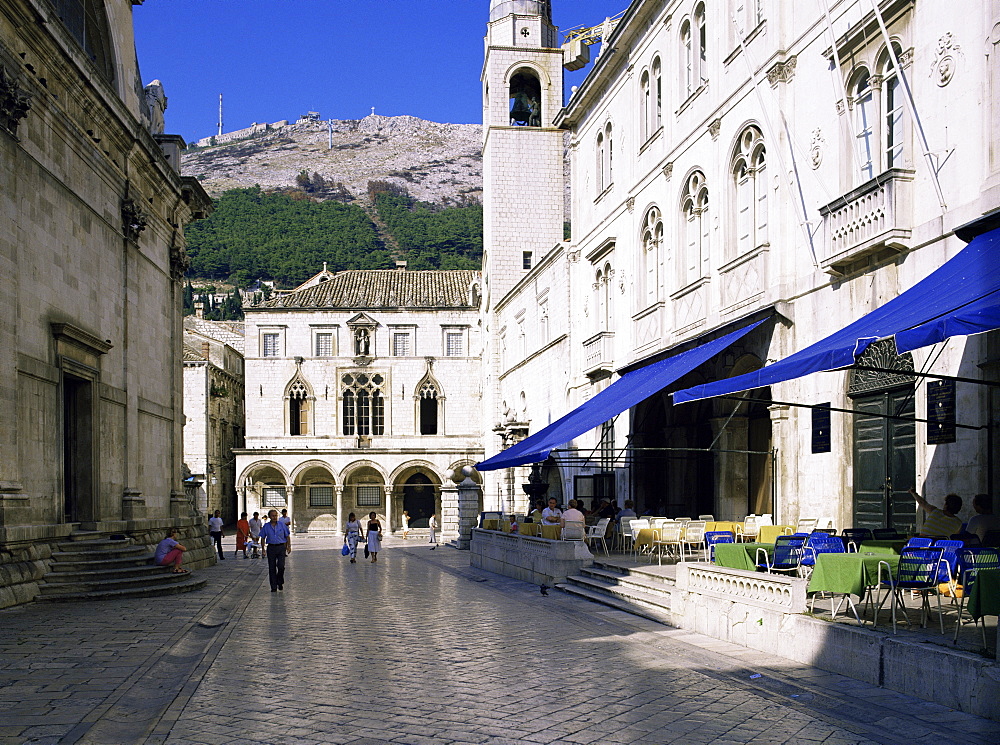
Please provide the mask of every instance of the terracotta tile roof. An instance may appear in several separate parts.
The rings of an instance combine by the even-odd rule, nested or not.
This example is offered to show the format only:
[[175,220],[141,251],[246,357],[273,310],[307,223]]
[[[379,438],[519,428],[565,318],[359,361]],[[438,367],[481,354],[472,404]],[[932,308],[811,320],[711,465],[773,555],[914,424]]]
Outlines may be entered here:
[[183,350],[183,361],[187,362],[200,361],[204,361],[205,358],[201,351],[190,345],[185,342]]
[[470,287],[479,277],[479,272],[470,270],[405,271],[397,270],[350,270],[339,273],[326,282],[301,290],[282,295],[256,305],[253,309],[288,308],[386,309],[393,308],[471,308]]

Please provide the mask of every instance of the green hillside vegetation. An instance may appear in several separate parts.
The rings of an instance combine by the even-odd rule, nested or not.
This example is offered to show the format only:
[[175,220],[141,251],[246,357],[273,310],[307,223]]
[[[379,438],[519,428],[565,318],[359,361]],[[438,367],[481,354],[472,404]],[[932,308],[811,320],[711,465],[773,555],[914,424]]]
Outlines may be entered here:
[[[190,277],[220,280],[242,287],[257,279],[273,279],[282,287],[292,287],[321,270],[324,260],[331,271],[392,268],[394,257],[384,247],[370,218],[360,206],[338,202],[336,197],[318,202],[303,189],[271,193],[257,187],[225,191],[217,200],[212,216],[190,224],[186,230],[188,256],[191,260]],[[415,201],[399,186],[373,181],[368,188],[380,221],[405,253],[409,269],[480,269],[482,254],[482,207],[477,204],[441,208]],[[321,192],[310,176],[297,186]]]

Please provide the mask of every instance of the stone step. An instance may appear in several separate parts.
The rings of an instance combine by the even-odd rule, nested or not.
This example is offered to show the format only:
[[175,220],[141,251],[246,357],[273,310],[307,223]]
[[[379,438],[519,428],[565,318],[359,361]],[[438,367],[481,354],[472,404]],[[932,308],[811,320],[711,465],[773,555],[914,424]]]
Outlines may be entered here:
[[[71,550],[65,550],[62,544],[58,547],[62,550],[52,552],[52,559],[56,562],[62,562],[87,561],[103,559],[115,559],[142,556],[148,555],[148,550],[145,546],[137,545],[119,545],[97,546],[92,549],[78,548]],[[82,543],[76,545],[83,546],[86,544]]]
[[165,589],[173,585],[178,584],[189,578],[190,574],[178,574],[161,567],[150,567],[157,572],[136,576],[122,576],[106,573],[75,582],[49,582],[48,578],[39,586],[40,596],[47,598],[59,596],[95,593],[108,594],[135,589]]
[[661,598],[636,591],[626,592],[615,592],[614,587],[610,585],[602,585],[579,576],[568,577],[568,582],[555,585],[558,589],[577,596],[667,625],[672,625],[672,617],[668,606],[663,606]]
[[619,588],[623,591],[633,591],[642,592],[664,598],[669,601],[670,594],[677,587],[672,579],[639,573],[633,573],[623,574],[603,567],[584,567],[580,572],[582,576],[593,579],[601,583]]
[[98,531],[92,531],[76,530],[67,537],[71,541],[79,541],[77,542],[97,540],[103,538],[105,534]]
[[78,582],[88,582],[96,580],[101,580],[158,575],[164,573],[164,568],[150,563],[142,563],[126,567],[113,566],[109,567],[92,567],[74,571],[65,571],[53,572],[46,575],[45,580],[46,584],[57,585]]
[[188,592],[202,588],[207,583],[207,579],[188,574],[175,576],[184,578],[174,583],[165,585],[160,584],[148,586],[140,586],[123,589],[102,589],[98,591],[85,591],[69,592],[52,595],[41,595],[37,600],[47,602],[70,602],[94,600],[111,600],[124,598],[151,597]]
[[65,560],[54,562],[50,565],[49,574],[57,574],[120,568],[125,570],[135,567],[152,565],[153,553],[144,553],[124,556],[108,559],[100,559],[80,558],[73,560]]

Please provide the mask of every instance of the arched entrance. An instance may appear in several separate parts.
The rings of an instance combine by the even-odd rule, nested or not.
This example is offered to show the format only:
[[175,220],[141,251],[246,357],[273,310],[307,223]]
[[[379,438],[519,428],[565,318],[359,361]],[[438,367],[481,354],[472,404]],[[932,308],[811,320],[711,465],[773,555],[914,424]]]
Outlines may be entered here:
[[[403,494],[403,509],[409,514],[411,527],[427,527],[430,515],[436,512],[436,491],[434,482],[422,472],[417,472],[408,477],[403,484],[402,488]],[[440,526],[440,515],[437,522]]]

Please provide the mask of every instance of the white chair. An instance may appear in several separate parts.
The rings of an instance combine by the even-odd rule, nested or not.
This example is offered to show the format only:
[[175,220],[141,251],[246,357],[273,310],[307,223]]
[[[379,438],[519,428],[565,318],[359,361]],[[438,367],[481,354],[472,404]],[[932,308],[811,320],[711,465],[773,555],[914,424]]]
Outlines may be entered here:
[[634,518],[630,516],[620,518],[617,536],[617,543],[624,553],[629,550],[632,539],[632,535],[630,527],[630,523]]
[[711,521],[715,521],[715,519],[714,515],[710,514],[704,514],[698,516],[698,520]]
[[610,523],[610,518],[605,518],[598,521],[595,525],[586,527],[586,534],[585,539],[588,544],[592,546],[598,542],[603,545],[605,554],[608,554],[609,552],[606,540],[606,534],[607,528]]
[[674,554],[674,548],[678,558],[682,555],[683,549],[683,545],[681,536],[682,532],[682,528],[680,523],[673,522],[665,525],[660,528],[658,537],[654,540],[653,549],[657,552],[659,564],[662,565],[662,557],[665,548],[670,554]]
[[764,526],[769,526],[774,525],[773,517],[773,513],[764,513],[760,515],[758,520],[758,524]]
[[818,526],[819,518],[800,518],[796,527],[796,533],[810,533]]
[[[705,539],[704,535],[706,526],[706,521],[689,521],[684,525],[683,548],[689,549],[693,555],[695,546],[700,546],[704,552],[706,549]],[[682,561],[684,557],[684,553],[682,550]]]
[[562,526],[561,537],[562,540],[576,540],[583,541],[586,537],[586,526],[584,521],[565,521]]
[[758,517],[754,515],[747,515],[741,529],[737,524],[738,530],[737,540],[745,542],[754,542],[759,535],[760,529],[760,525],[758,521]]
[[[639,545],[637,541],[640,531],[650,529],[650,525],[648,519],[638,518],[630,520],[629,527],[631,531],[632,548],[633,554],[637,557],[643,547]],[[651,543],[646,546],[651,549]]]

